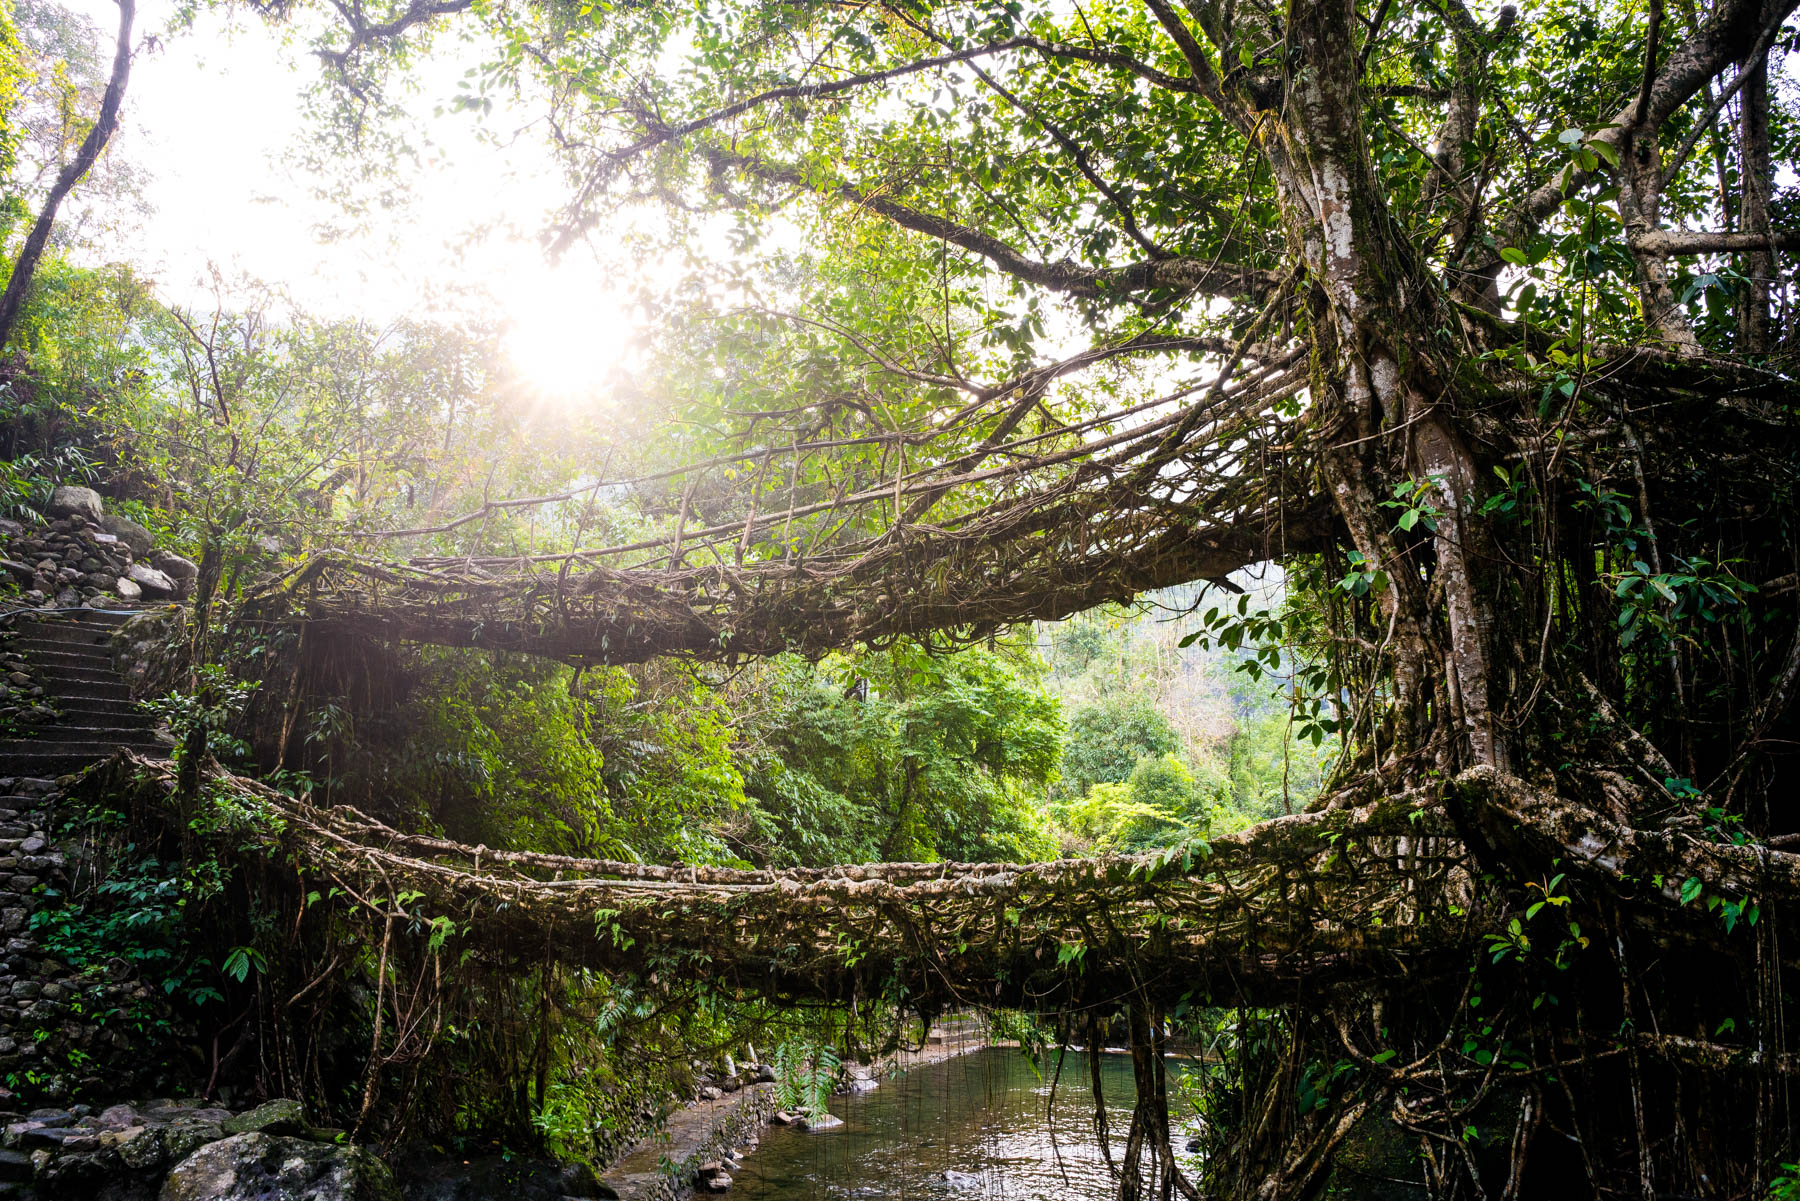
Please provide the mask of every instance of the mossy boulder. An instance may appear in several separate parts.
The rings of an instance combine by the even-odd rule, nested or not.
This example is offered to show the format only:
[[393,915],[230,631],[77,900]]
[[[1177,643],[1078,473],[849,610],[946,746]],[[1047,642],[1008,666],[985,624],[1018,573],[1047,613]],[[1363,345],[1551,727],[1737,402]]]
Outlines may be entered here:
[[301,1103],[291,1099],[276,1099],[222,1122],[224,1134],[261,1133],[278,1136],[305,1136],[309,1131]]
[[390,1170],[375,1155],[360,1147],[333,1146],[254,1132],[239,1134],[205,1146],[176,1166],[164,1183],[159,1201],[401,1201]]

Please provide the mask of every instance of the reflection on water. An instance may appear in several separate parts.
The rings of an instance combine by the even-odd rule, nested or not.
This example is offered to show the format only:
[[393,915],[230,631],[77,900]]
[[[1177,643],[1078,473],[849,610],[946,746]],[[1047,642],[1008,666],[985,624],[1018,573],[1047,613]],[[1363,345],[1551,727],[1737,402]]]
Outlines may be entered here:
[[[1110,1196],[1114,1187],[1094,1135],[1088,1065],[1081,1053],[1068,1052],[1050,1109],[1054,1056],[1039,1071],[1017,1050],[993,1048],[913,1070],[867,1094],[834,1098],[830,1110],[846,1121],[843,1130],[810,1135],[791,1128],[771,1127],[738,1173],[732,1195],[757,1201],[919,1201],[964,1198],[977,1201],[1072,1201]],[[1128,1058],[1104,1055],[1101,1069],[1116,1157],[1122,1147],[1134,1093]]]

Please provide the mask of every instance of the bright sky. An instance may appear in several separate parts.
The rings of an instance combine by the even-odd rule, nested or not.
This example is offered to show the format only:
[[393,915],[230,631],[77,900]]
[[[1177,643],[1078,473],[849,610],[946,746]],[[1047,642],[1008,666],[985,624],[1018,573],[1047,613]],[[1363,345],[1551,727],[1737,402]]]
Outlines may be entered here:
[[[550,396],[566,401],[590,398],[630,354],[637,320],[620,283],[642,270],[620,250],[618,232],[600,229],[552,270],[536,242],[548,206],[566,194],[566,184],[525,111],[492,113],[486,131],[516,135],[505,148],[483,138],[474,117],[453,113],[429,121],[435,145],[412,177],[404,209],[377,214],[366,231],[328,240],[319,231],[343,217],[299,168],[308,137],[302,96],[317,69],[299,45],[287,46],[260,21],[244,20],[231,27],[210,12],[193,31],[164,40],[160,53],[139,53],[127,97],[127,128],[118,150],[149,171],[148,198],[155,213],[108,254],[126,258],[157,279],[166,298],[196,305],[210,304],[208,265],[281,286],[306,310],[324,316],[357,314],[377,321],[429,314],[428,302],[503,317],[510,322],[509,350],[519,371]],[[414,111],[426,118],[455,94],[457,81],[479,52],[448,36],[435,45]],[[148,0],[140,6],[137,40],[162,31],[175,12],[173,0]],[[59,0],[111,32],[118,12],[109,0]],[[1792,58],[1782,72],[1784,86],[1795,86]]]
[[[609,262],[604,230],[552,270],[535,240],[548,205],[565,193],[561,174],[532,130],[500,148],[480,138],[474,118],[452,113],[432,123],[437,142],[414,177],[404,209],[375,215],[368,231],[328,240],[319,231],[342,216],[300,169],[306,135],[302,96],[316,67],[257,21],[229,28],[212,14],[194,31],[165,40],[161,53],[139,53],[128,88],[123,153],[147,169],[153,216],[113,251],[156,278],[165,296],[177,302],[209,304],[208,265],[282,286],[305,309],[323,316],[358,314],[377,321],[428,313],[424,298],[490,312],[483,290],[513,326],[508,349],[522,373],[547,391],[568,395],[606,377],[630,347],[633,317],[621,300],[622,257]],[[452,96],[470,51],[445,38],[415,110],[425,115]],[[140,5],[137,40],[162,30],[174,13],[168,0]],[[117,25],[117,9],[107,0],[62,0],[110,33]],[[510,132],[532,116],[499,112],[489,118],[489,130]]]

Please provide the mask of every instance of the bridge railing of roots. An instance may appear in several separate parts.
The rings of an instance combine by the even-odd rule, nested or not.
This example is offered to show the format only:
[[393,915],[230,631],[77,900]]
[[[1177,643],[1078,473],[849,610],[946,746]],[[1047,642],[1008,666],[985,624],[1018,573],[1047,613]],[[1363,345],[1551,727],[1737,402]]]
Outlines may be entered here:
[[[600,477],[562,494],[490,501],[438,524],[354,533],[357,548],[320,551],[253,591],[246,613],[403,641],[530,652],[576,664],[631,664],[671,655],[724,662],[790,651],[811,654],[910,635],[968,644],[1023,621],[1055,619],[1173,585],[1221,581],[1247,565],[1329,550],[1346,540],[1331,498],[1321,491],[1315,463],[1332,436],[1306,407],[1307,346],[1258,343],[1271,309],[1232,347],[1204,338],[1132,338],[986,387],[954,380],[968,401],[946,416],[930,410],[898,428],[840,421],[809,409],[789,423],[751,413],[726,453],[626,478]],[[1588,388],[1595,402],[1644,412],[1638,436],[1680,447],[1697,420],[1743,422],[1751,437],[1773,436],[1767,406],[1787,395],[1785,380],[1726,361],[1671,363],[1631,350],[1606,363]],[[1190,380],[1146,401],[1077,418],[1047,404],[1055,384],[1117,359],[1211,353]],[[543,512],[576,546],[536,555],[445,551],[458,538],[477,548],[491,521]],[[1562,431],[1563,454],[1610,454],[1612,436],[1606,426]],[[631,541],[603,536],[624,527],[656,531]]]

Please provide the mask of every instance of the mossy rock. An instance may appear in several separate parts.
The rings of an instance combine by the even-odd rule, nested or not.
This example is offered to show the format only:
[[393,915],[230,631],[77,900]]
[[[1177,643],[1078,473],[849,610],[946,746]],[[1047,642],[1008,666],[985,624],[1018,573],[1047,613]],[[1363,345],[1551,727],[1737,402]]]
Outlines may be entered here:
[[272,1100],[223,1122],[222,1127],[225,1134],[263,1133],[275,1136],[306,1136],[309,1128],[300,1102],[284,1098]]
[[390,1170],[368,1150],[358,1147],[338,1147],[257,1133],[244,1133],[205,1146],[177,1166],[164,1183],[159,1201],[401,1201]]

